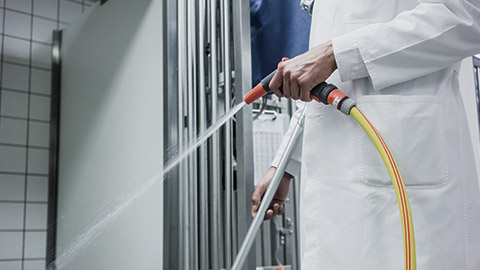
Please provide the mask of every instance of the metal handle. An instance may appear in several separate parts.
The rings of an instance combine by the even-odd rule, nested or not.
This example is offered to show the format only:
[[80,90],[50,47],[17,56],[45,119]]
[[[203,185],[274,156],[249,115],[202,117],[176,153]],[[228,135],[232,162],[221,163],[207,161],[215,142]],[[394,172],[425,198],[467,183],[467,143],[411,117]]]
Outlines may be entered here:
[[299,137],[303,130],[304,119],[306,111],[306,105],[301,114],[293,131],[283,152],[276,170],[268,187],[265,193],[257,213],[250,226],[245,238],[232,266],[231,270],[237,270],[242,267],[251,248],[261,225],[264,219],[266,210],[267,210],[281,181],[286,166],[293,151]]

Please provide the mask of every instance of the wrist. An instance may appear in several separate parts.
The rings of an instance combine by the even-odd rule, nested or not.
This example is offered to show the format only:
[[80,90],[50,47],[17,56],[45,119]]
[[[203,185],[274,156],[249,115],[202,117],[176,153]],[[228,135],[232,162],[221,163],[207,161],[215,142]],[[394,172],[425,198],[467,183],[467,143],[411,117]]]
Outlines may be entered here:
[[289,180],[293,179],[295,177],[289,173],[285,171],[283,177],[288,179]]
[[338,68],[337,65],[334,52],[333,45],[332,41],[331,40],[327,42],[326,54],[327,60],[331,69],[332,73]]

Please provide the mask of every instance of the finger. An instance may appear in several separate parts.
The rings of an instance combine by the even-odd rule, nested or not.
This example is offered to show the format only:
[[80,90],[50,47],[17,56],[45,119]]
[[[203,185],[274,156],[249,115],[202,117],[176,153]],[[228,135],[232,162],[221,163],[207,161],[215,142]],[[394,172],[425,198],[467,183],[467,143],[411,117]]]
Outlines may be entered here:
[[291,82],[291,94],[293,99],[296,100],[300,99],[300,88],[298,84],[298,81],[292,75]]
[[272,209],[268,209],[266,212],[264,220],[268,220],[272,218],[274,214],[273,210]]
[[308,74],[303,74],[299,79],[299,83],[301,90],[308,93],[308,97],[310,96],[310,92],[318,83],[315,82],[315,78]]
[[286,98],[290,98],[292,97],[291,95],[290,78],[290,73],[289,71],[285,71],[283,75],[283,94]]
[[285,97],[283,93],[283,86],[284,85],[280,86],[279,91],[278,89],[279,95],[276,96],[281,97]]
[[313,99],[310,96],[310,90],[305,89],[307,88],[302,88],[300,91],[300,99],[305,102],[309,102]]
[[273,215],[277,215],[279,214],[280,206],[278,203],[274,203],[272,209],[273,207]]
[[252,203],[251,212],[251,217],[254,218],[258,210],[258,206],[260,203],[259,201],[257,202]]
[[280,97],[284,96],[280,90],[281,85],[282,87],[283,81],[283,68],[284,66],[281,61],[278,66],[277,71],[270,82],[269,85],[270,90],[276,95]]
[[284,206],[282,205],[280,205],[279,213],[277,214],[282,215],[284,212]]
[[[281,94],[280,98],[281,97],[285,97],[283,93],[284,93],[283,88],[283,86],[280,86],[279,91]],[[288,61],[290,59],[287,57],[283,57],[281,61],[282,62]]]
[[305,81],[305,79],[306,78],[302,77],[299,79],[300,91],[300,99],[303,101],[308,102],[312,101],[312,98],[310,96],[310,91],[311,91],[313,87],[310,88],[309,86],[305,85],[306,84],[302,81]]

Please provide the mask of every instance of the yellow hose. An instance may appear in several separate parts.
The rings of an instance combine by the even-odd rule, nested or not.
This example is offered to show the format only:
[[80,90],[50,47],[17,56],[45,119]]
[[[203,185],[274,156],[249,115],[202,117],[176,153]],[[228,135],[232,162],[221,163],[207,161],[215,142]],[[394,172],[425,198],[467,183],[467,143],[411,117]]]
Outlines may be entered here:
[[367,134],[374,144],[382,159],[383,160],[389,174],[395,191],[400,212],[402,227],[405,258],[405,270],[416,270],[416,256],[414,232],[411,210],[408,197],[405,186],[397,165],[391,153],[383,139],[375,128],[357,107],[353,107],[350,111],[350,115],[354,118]]

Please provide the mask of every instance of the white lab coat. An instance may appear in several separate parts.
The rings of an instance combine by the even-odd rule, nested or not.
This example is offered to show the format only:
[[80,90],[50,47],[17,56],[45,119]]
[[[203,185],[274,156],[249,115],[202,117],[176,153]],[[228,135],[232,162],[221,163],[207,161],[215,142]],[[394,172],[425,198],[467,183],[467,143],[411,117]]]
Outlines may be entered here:
[[[417,250],[417,264],[419,270],[438,269],[456,270],[463,269],[480,270],[480,196],[473,152],[467,122],[458,84],[458,62],[466,57],[480,52],[480,0],[442,0],[434,1],[398,0],[316,0],[312,19],[310,47],[332,40],[338,69],[327,81],[336,85],[357,102],[358,106],[381,133],[396,159],[406,184],[412,208]],[[399,211],[391,181],[382,162],[373,145],[352,117],[345,116],[331,107],[310,101],[307,105],[307,112],[301,157],[299,151],[292,157],[288,170],[295,174],[301,159],[301,229],[302,269],[352,270],[375,269],[399,270],[404,268],[402,234]],[[273,164],[278,163],[278,155]]]

